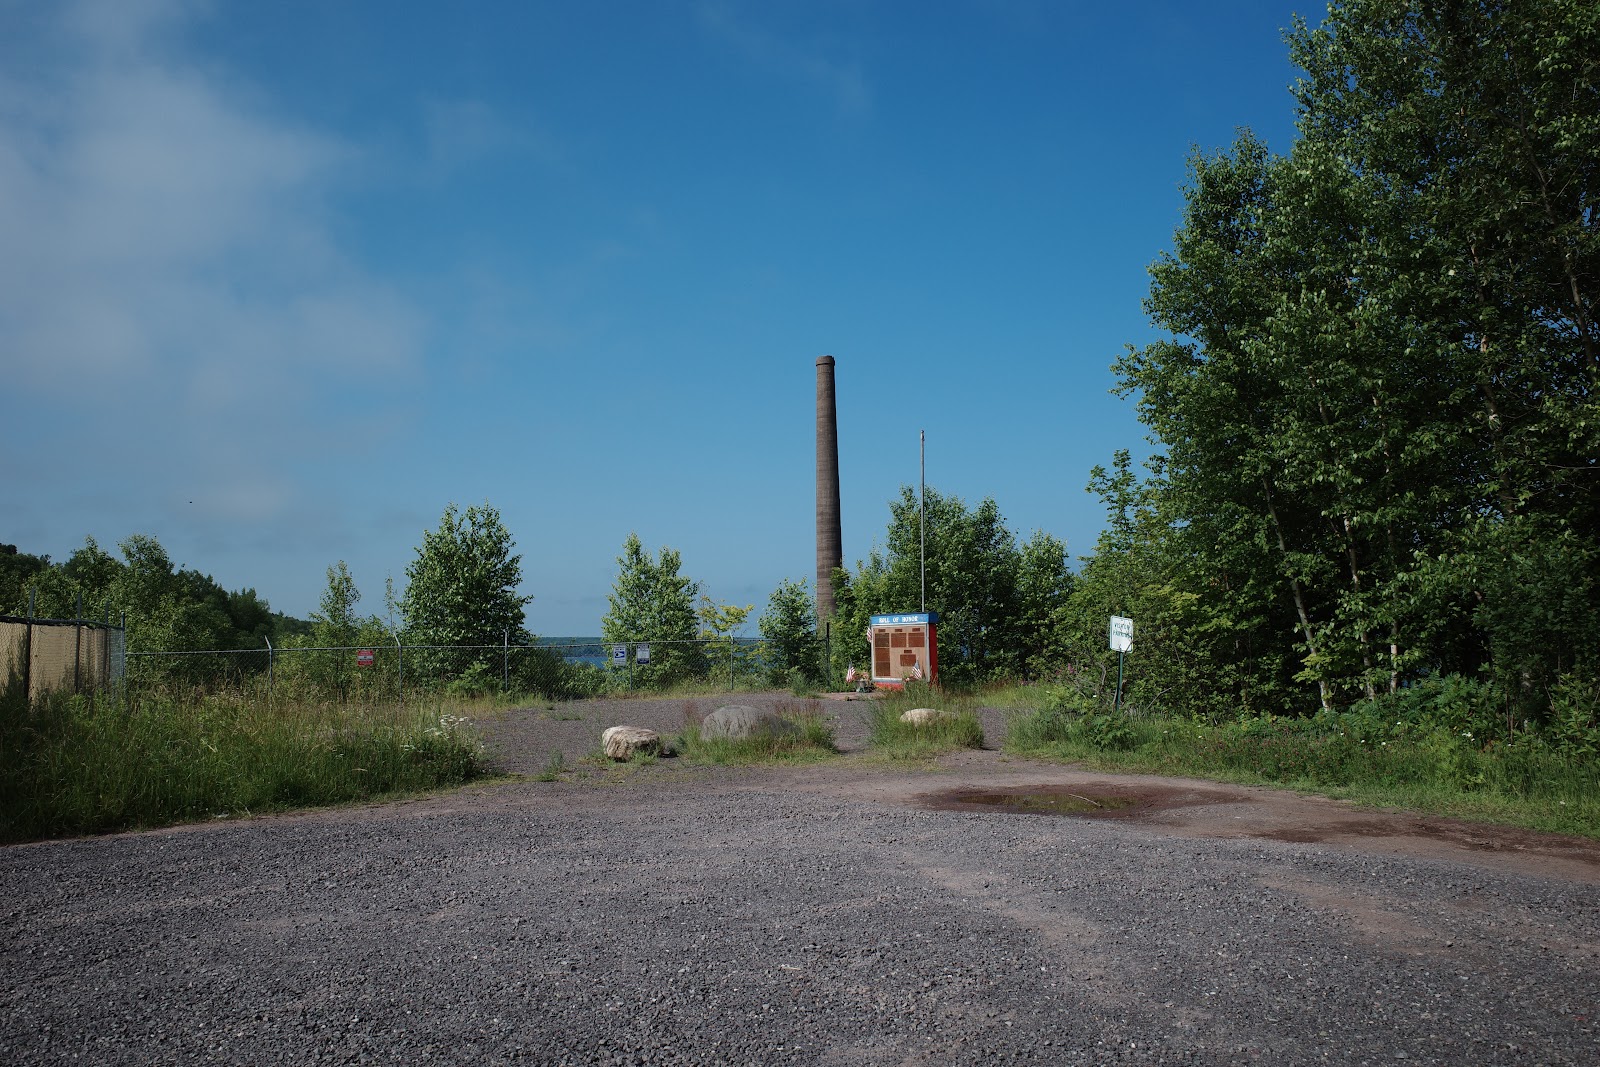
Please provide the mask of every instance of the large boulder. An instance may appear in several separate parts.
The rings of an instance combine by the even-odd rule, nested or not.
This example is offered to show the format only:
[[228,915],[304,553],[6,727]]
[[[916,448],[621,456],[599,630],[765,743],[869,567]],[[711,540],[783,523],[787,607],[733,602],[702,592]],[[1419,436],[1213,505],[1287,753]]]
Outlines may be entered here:
[[773,712],[760,710],[746,705],[730,705],[720,707],[705,717],[700,726],[701,739],[718,739],[739,740],[757,736],[790,736],[800,732],[796,725]]
[[606,756],[615,761],[627,761],[632,759],[635,754],[642,752],[661,754],[661,741],[658,732],[646,728],[629,725],[618,725],[606,729],[602,734],[602,746]]
[[918,726],[929,725],[954,718],[954,713],[942,709],[916,708],[903,712],[900,717],[901,722]]

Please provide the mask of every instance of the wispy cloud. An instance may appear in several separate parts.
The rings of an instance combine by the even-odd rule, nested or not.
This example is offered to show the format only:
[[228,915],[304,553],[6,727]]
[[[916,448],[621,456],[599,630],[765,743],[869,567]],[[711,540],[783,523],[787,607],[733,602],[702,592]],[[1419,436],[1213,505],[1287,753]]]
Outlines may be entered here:
[[554,161],[559,155],[551,138],[541,130],[529,126],[526,121],[515,123],[481,100],[429,98],[421,103],[420,116],[423,140],[423,171],[431,180],[443,180],[462,170],[508,155],[525,156],[546,162]]
[[329,218],[334,197],[360,157],[360,148],[299,121],[266,111],[222,72],[182,56],[181,35],[191,4],[119,2],[61,6],[53,23],[34,18],[41,58],[0,77],[0,277],[0,356],[9,395],[0,410],[71,410],[78,425],[114,414],[131,449],[179,457],[193,479],[214,482],[221,510],[262,520],[291,507],[291,478],[259,473],[260,493],[248,494],[231,468],[248,456],[259,471],[263,440],[279,446],[318,420],[321,398],[377,372],[390,382],[416,376],[426,323],[406,299],[341,251]]
[[698,20],[707,33],[752,65],[766,72],[807,86],[828,96],[843,114],[859,115],[870,111],[872,102],[870,88],[858,61],[831,58],[821,43],[788,38],[768,30],[747,19],[726,0],[707,0],[696,7]]

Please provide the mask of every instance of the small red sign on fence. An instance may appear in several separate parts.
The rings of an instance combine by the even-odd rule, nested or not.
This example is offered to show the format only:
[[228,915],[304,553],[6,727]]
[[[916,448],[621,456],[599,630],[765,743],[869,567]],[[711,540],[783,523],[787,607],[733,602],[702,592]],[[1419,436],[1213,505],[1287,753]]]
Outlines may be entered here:
[[371,649],[359,649],[356,653],[356,661],[359,666],[373,666],[375,658],[375,650]]

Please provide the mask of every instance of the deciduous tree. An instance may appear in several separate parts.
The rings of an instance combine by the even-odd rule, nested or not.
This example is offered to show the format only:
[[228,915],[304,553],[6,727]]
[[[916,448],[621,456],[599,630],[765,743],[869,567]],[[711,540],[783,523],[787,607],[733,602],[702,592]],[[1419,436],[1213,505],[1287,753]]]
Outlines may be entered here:
[[[524,608],[533,598],[520,592],[520,555],[514,552],[514,543],[497,510],[487,504],[459,510],[454,503],[446,507],[437,530],[425,531],[415,559],[407,567],[408,583],[399,605],[405,622],[405,644],[415,646],[501,646],[505,640],[520,644],[533,640],[525,627]],[[437,647],[418,651],[416,661],[430,677],[443,681],[457,678],[475,664],[492,665],[498,671],[500,657],[484,649],[478,651],[457,647]]]
[[664,546],[653,561],[635,532],[629,534],[618,560],[618,575],[608,599],[609,610],[602,620],[602,632],[607,643],[650,642],[650,663],[633,669],[636,684],[662,684],[705,675],[707,665],[703,647],[699,644],[695,603],[700,584],[680,574],[681,554]]
[[795,581],[785,578],[779,583],[770,596],[765,610],[757,622],[764,641],[764,653],[770,668],[770,682],[776,685],[786,685],[791,671],[799,671],[805,681],[814,684],[822,682],[821,650],[815,622],[816,607],[806,579]]

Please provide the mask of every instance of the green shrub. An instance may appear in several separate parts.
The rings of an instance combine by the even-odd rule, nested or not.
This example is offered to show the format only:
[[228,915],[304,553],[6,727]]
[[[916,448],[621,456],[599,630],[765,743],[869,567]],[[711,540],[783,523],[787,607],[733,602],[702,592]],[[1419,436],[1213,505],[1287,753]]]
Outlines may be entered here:
[[1600,680],[1583,680],[1570,676],[1557,683],[1551,694],[1551,719],[1546,732],[1551,746],[1557,753],[1570,758],[1588,760],[1600,760]]
[[1130,749],[1135,745],[1137,738],[1127,716],[1115,712],[1086,715],[1080,720],[1079,730],[1088,746],[1101,751],[1120,751]]
[[809,672],[800,667],[790,667],[784,674],[784,680],[788,689],[793,695],[801,697],[809,697],[816,694],[816,686],[812,678],[813,672]]
[[1133,720],[1121,713],[1095,711],[1087,713],[1069,711],[1058,703],[1037,712],[1015,717],[1010,726],[1008,742],[1011,747],[1027,750],[1047,749],[1055,746],[1078,747],[1097,752],[1124,751],[1135,747],[1139,739]]
[[503,685],[502,673],[485,662],[478,661],[471,664],[462,674],[448,682],[445,688],[447,693],[453,696],[478,697],[502,691]]

